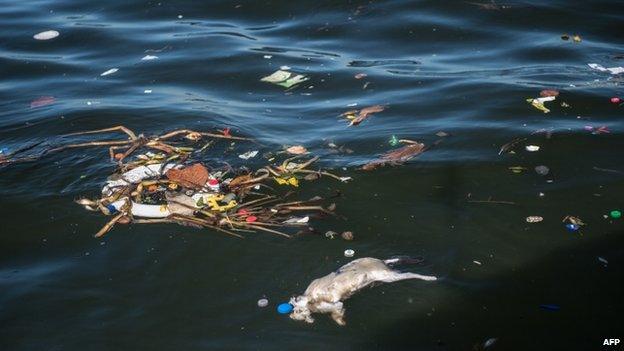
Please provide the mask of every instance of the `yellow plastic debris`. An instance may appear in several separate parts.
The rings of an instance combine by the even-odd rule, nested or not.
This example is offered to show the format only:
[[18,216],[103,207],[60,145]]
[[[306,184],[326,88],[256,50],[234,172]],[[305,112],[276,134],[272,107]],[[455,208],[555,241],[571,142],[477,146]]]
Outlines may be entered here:
[[278,184],[283,185],[290,185],[296,187],[300,186],[299,185],[298,179],[294,177],[285,178],[279,177],[274,177],[274,178]]
[[549,113],[550,111],[549,109],[545,107],[544,102],[551,101],[553,101],[557,98],[554,96],[546,96],[548,97],[533,98],[525,100],[532,105],[532,106],[545,113]]
[[197,202],[199,207],[203,204],[207,205],[211,210],[216,211],[223,212],[235,207],[239,204],[234,200],[229,201],[227,204],[223,205],[218,204],[226,197],[222,194],[206,196],[199,199],[201,200]]

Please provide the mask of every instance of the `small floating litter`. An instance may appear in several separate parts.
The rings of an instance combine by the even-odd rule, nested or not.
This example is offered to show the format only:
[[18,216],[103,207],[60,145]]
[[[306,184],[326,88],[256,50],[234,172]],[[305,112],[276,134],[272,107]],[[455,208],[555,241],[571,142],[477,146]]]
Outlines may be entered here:
[[37,40],[48,40],[53,39],[59,36],[60,34],[58,31],[54,30],[49,30],[47,31],[41,32],[34,35],[33,38]]

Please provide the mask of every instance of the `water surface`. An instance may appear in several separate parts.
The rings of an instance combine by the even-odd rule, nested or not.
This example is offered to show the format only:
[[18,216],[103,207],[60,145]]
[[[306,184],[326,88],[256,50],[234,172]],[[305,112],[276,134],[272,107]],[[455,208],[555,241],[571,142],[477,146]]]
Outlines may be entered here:
[[[624,209],[623,107],[609,102],[611,96],[624,96],[621,77],[589,69],[587,62],[622,67],[624,4],[620,1],[513,1],[487,6],[465,1],[154,1],[0,0],[0,148],[15,149],[26,143],[57,140],[61,134],[122,124],[146,135],[182,128],[210,131],[230,127],[234,133],[258,139],[264,152],[299,143],[323,158],[321,164],[355,180],[347,185],[324,179],[301,187],[299,197],[343,193],[336,205],[346,220],[328,219],[312,223],[318,233],[286,240],[261,233],[240,241],[208,231],[168,225],[119,226],[101,240],[91,237],[105,221],[101,216],[84,211],[72,201],[81,196],[95,196],[113,167],[104,149],[86,149],[58,154],[37,162],[0,169],[0,209],[3,220],[0,250],[0,348],[4,350],[266,350],[315,349],[348,350],[468,350],[488,339],[498,338],[491,350],[599,349],[603,338],[622,337],[623,222],[602,217],[613,209]],[[341,253],[350,247],[358,256],[423,255],[429,263],[415,269],[444,278],[436,283],[409,281],[369,289],[347,301],[347,327],[341,328],[322,315],[313,326],[297,323],[275,313],[276,304],[304,290],[309,281],[348,262]],[[391,136],[433,144],[441,130],[449,134],[439,145],[404,166],[364,172],[357,169],[388,149]],[[289,91],[259,80],[284,65],[312,79]],[[348,110],[378,104],[388,107],[357,127],[349,127],[339,115]],[[557,89],[561,93],[546,115],[526,103],[543,89]],[[580,232],[568,232],[561,221],[567,214],[582,218],[587,224]],[[322,235],[327,230],[355,232],[356,241],[329,240]],[[516,138],[528,138],[510,154],[498,155],[500,146]],[[32,35],[52,28],[62,34],[50,41],[35,41]],[[225,160],[239,166],[244,162],[231,153],[213,155],[210,161]],[[354,153],[331,153],[330,142],[352,149]],[[544,178],[532,170],[537,165],[549,166],[551,173]],[[563,33],[581,35],[581,43],[561,40]],[[255,302],[266,295],[271,307],[260,310]],[[607,127],[610,133],[593,134],[584,127]],[[526,216],[544,216],[542,223],[526,224]],[[530,143],[542,147],[532,154],[523,148]],[[545,304],[559,306],[558,312],[539,308]],[[510,172],[512,166],[526,167],[522,174]],[[485,200],[507,201],[514,204],[471,202]],[[101,77],[100,73],[118,67],[117,73]],[[157,60],[141,61],[145,55],[159,56]],[[265,161],[257,158],[249,166],[258,167]]]

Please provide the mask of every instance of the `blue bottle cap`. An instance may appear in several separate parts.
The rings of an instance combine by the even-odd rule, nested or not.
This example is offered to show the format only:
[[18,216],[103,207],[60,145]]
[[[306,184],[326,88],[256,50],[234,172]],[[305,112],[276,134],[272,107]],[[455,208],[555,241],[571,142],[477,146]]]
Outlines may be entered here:
[[107,205],[106,207],[112,215],[113,214],[117,212],[117,209],[111,204]]
[[577,224],[569,223],[567,225],[566,223],[566,228],[570,231],[576,231],[580,228],[579,227]]
[[288,314],[293,311],[293,306],[289,303],[283,303],[279,305],[278,305],[277,309],[278,313],[283,314]]

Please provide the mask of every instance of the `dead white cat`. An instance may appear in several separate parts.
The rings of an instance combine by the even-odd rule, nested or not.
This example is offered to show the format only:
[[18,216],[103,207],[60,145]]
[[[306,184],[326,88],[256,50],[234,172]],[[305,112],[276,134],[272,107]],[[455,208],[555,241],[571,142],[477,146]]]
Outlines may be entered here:
[[405,263],[411,263],[412,259],[398,258],[383,260],[372,258],[359,258],[343,266],[336,271],[312,281],[303,295],[291,298],[289,302],[293,307],[290,318],[296,320],[300,320],[313,323],[312,313],[330,313],[333,320],[340,325],[346,325],[344,317],[345,312],[343,301],[361,289],[376,283],[388,283],[408,279],[419,279],[427,281],[434,281],[438,279],[434,276],[427,276],[409,272],[403,273],[390,268],[395,265]]

